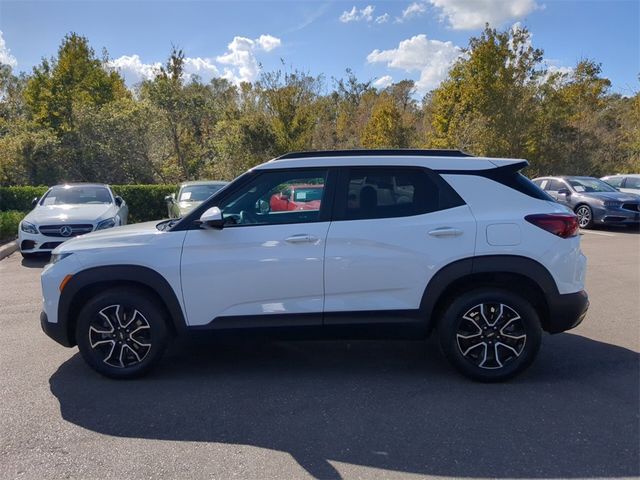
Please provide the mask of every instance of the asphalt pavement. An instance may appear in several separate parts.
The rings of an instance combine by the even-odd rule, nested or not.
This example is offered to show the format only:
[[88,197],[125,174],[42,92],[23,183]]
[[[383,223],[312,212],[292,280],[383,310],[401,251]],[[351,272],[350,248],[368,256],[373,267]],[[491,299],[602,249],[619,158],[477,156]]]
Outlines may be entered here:
[[470,382],[451,369],[433,342],[377,341],[341,342],[177,342],[150,376],[134,381],[115,381],[101,377],[84,365],[77,350],[61,347],[43,334],[38,321],[41,304],[39,274],[44,262],[26,262],[16,253],[0,262],[0,478],[48,479],[53,478],[200,478],[231,479],[480,477],[485,478],[616,478],[640,476],[640,234],[636,231],[596,231],[583,234],[583,248],[589,260],[587,286],[592,306],[583,324],[570,332],[552,336],[545,335],[539,357],[528,371],[509,383],[488,385]]

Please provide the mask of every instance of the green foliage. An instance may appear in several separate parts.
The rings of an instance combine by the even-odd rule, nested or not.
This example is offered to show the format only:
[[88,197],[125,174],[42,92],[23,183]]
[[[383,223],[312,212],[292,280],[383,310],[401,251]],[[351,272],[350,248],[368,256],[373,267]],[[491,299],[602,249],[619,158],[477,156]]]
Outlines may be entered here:
[[[124,198],[129,208],[129,223],[159,219],[167,217],[167,208],[164,198],[168,195],[177,192],[177,185],[112,185],[114,193]],[[0,211],[18,211],[27,212],[32,209],[31,203],[34,198],[39,198],[47,191],[48,187],[42,186],[38,187],[28,186],[15,186],[11,187],[0,187]]]
[[0,211],[0,243],[11,240],[17,236],[19,223],[25,215],[25,212],[15,211]]
[[392,98],[388,95],[385,95],[376,103],[369,121],[365,127],[362,136],[362,145],[367,148],[402,148],[407,146],[405,131],[402,124],[401,113]]
[[[287,151],[297,150],[400,147],[460,148],[476,155],[523,157],[530,161],[529,175],[566,174],[602,175],[611,172],[640,172],[640,94],[626,97],[610,93],[610,81],[603,77],[599,63],[588,59],[579,61],[569,73],[551,72],[543,60],[543,52],[533,46],[530,32],[520,27],[501,31],[487,27],[469,42],[468,48],[450,70],[444,82],[417,102],[414,81],[403,79],[381,90],[374,88],[371,80],[361,81],[349,70],[329,88],[322,77],[287,68],[262,73],[258,82],[235,85],[220,77],[206,83],[184,73],[185,53],[175,47],[155,77],[142,82],[129,92],[120,74],[109,67],[107,54],[98,59],[86,38],[72,33],[64,38],[56,56],[43,62],[30,74],[15,75],[9,66],[0,65],[0,185],[35,185],[85,181],[118,184],[172,184],[204,178],[230,180],[247,169]],[[136,190],[132,218],[144,218],[138,210],[146,196]],[[151,217],[164,215],[160,196],[154,197]]]
[[168,215],[166,203],[164,199],[166,196],[177,192],[177,185],[112,185],[115,194],[120,196],[127,202],[129,209],[128,223],[135,223],[166,218]]
[[35,122],[42,126],[51,128],[58,134],[73,132],[73,111],[80,106],[99,107],[117,99],[130,96],[123,80],[116,72],[111,72],[104,68],[104,62],[96,57],[86,38],[73,33],[65,37],[58,51],[57,58],[43,61],[34,71],[25,88],[25,100]]
[[34,198],[40,198],[49,188],[45,186],[13,186],[11,187],[0,187],[0,211],[10,211],[14,210],[21,211],[28,211],[32,209],[31,203]]

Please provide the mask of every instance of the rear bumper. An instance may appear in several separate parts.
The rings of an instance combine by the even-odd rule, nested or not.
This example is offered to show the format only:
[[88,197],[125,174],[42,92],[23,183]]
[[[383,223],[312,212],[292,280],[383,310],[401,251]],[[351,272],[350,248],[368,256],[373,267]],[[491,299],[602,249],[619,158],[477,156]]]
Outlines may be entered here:
[[584,291],[562,295],[558,294],[548,299],[549,312],[549,316],[545,330],[551,333],[558,333],[566,331],[576,327],[580,324],[586,315],[589,305],[588,294]]
[[76,343],[71,341],[67,327],[66,322],[62,324],[49,322],[47,315],[43,310],[40,315],[40,321],[42,330],[51,338],[60,344],[66,347],[72,347]]

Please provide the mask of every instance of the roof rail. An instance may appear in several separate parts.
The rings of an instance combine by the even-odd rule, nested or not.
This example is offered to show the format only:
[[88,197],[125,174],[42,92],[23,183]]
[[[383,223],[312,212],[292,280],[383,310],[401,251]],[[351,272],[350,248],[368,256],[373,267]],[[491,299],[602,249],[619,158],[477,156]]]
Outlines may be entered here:
[[274,160],[296,159],[324,157],[344,157],[367,156],[424,156],[429,157],[433,156],[448,157],[470,157],[474,156],[460,150],[444,149],[354,149],[350,150],[339,150],[309,151],[291,152],[275,158]]

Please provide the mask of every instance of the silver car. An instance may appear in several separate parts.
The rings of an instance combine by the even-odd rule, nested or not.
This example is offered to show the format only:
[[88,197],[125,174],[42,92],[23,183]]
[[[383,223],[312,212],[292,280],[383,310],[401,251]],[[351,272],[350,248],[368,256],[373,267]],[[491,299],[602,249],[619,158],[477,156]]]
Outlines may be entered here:
[[120,197],[115,195],[109,186],[102,184],[79,183],[52,186],[41,198],[34,198],[32,202],[33,210],[26,215],[19,225],[18,234],[20,250],[24,258],[41,253],[49,253],[64,241],[82,234],[126,224],[128,216],[128,207],[125,201]]
[[640,174],[617,174],[600,178],[602,180],[623,192],[636,194],[640,195]]
[[173,194],[164,198],[167,204],[169,218],[179,218],[185,215],[205,200],[228,184],[230,182],[218,181],[189,181],[181,184],[177,195]]

